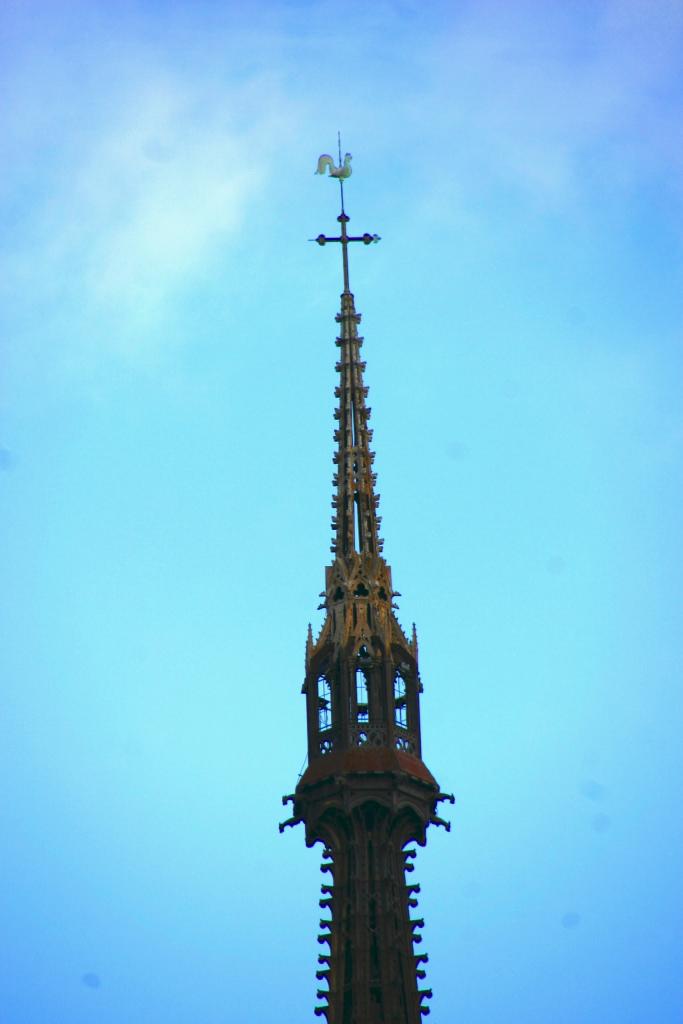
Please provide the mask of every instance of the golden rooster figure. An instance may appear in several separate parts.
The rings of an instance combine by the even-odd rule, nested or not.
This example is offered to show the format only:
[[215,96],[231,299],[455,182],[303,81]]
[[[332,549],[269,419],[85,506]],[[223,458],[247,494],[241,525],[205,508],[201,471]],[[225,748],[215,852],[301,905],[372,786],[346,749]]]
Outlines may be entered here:
[[328,154],[324,154],[319,157],[316,174],[325,174],[325,168],[329,168],[329,176],[341,180],[348,178],[352,174],[351,164],[352,154],[346,153],[344,159],[342,166],[336,166],[332,157]]

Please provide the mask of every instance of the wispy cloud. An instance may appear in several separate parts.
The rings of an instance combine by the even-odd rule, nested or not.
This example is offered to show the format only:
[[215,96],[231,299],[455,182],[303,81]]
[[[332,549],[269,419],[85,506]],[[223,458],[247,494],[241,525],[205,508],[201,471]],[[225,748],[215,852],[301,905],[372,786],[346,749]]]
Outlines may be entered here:
[[270,148],[278,144],[272,125],[276,122],[265,101],[248,132],[234,132],[225,108],[246,102],[240,91],[222,92],[202,104],[189,84],[166,77],[151,82],[146,76],[134,101],[92,143],[70,187],[69,201],[82,212],[70,244],[89,253],[83,276],[90,293],[98,302],[118,302],[123,297],[137,306],[156,305],[202,262],[215,244],[239,229],[251,201],[264,189]]
[[[586,6],[581,17],[564,5],[476,0],[456,7],[385,1],[380,9],[350,2],[344,26],[335,19],[337,8],[325,2],[309,7],[263,5],[251,26],[233,6],[198,5],[191,17],[143,3],[114,18],[103,6],[74,3],[56,17],[38,3],[14,6],[13,11],[33,11],[31,24],[23,23],[4,73],[9,104],[2,116],[8,170],[1,187],[7,224],[0,260],[12,333],[37,317],[61,332],[55,346],[79,345],[95,333],[107,350],[142,359],[157,347],[179,292],[204,276],[219,251],[227,261],[256,205],[266,202],[281,160],[306,134],[306,145],[326,147],[340,121],[384,150],[401,139],[400,163],[412,168],[403,202],[443,223],[449,216],[487,219],[471,197],[517,192],[524,202],[556,209],[591,201],[613,189],[627,192],[649,175],[682,195],[683,159],[678,141],[683,4],[672,0],[655,5],[619,0]],[[333,61],[338,53],[346,53],[342,70]]]
[[[24,300],[62,307],[67,304],[82,317],[107,320],[107,330],[100,332],[118,350],[155,344],[153,329],[162,321],[178,288],[189,283],[220,246],[229,251],[229,241],[239,232],[253,203],[263,194],[275,152],[288,119],[287,104],[271,75],[253,75],[249,81],[211,89],[204,80],[167,72],[144,61],[134,79],[95,102],[77,102],[77,124],[63,131],[51,163],[42,174],[33,166],[25,180],[33,180],[34,200],[21,208],[21,230],[8,237],[3,255],[4,270],[16,303]],[[42,147],[39,135],[22,141],[31,161],[39,161]],[[35,118],[36,134],[41,130],[41,117]],[[64,95],[63,103],[71,103],[75,97]]]
[[435,45],[426,72],[426,89],[418,106],[426,110],[431,97],[445,98],[425,124],[425,134],[440,141],[445,159],[454,161],[454,179],[470,184],[502,181],[538,198],[539,203],[562,204],[590,191],[598,184],[630,189],[644,174],[656,173],[682,194],[683,151],[679,145],[683,32],[683,4],[674,1],[656,5],[616,0],[586,7],[579,17],[573,5],[479,3],[464,6]]

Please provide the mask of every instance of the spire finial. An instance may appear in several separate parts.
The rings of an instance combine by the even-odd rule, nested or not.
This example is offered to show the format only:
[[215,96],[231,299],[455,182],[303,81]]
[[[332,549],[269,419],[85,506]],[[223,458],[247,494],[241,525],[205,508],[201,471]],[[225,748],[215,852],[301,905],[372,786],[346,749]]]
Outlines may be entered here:
[[329,242],[340,242],[342,247],[342,256],[344,283],[344,293],[350,293],[348,263],[348,243],[355,241],[362,242],[366,245],[378,242],[381,238],[376,234],[365,233],[361,236],[348,236],[346,226],[349,220],[344,207],[343,180],[351,176],[351,154],[346,152],[342,166],[340,132],[338,132],[339,165],[335,165],[332,157],[328,154],[322,154],[318,159],[316,174],[324,175],[326,167],[329,172],[329,177],[339,179],[341,194],[341,215],[337,218],[341,225],[341,236],[327,236],[321,233],[314,239],[309,239],[322,246]]

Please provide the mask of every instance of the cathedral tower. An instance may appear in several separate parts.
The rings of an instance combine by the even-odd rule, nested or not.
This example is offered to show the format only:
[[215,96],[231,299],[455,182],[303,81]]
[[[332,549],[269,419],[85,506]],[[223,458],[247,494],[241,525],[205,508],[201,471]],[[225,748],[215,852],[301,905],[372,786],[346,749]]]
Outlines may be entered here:
[[308,765],[293,794],[282,801],[293,803],[293,816],[279,828],[304,822],[307,845],[323,844],[321,944],[317,1014],[331,1024],[417,1024],[429,1011],[430,990],[424,986],[426,954],[416,952],[422,920],[411,916],[420,887],[406,882],[416,850],[406,848],[412,841],[424,846],[429,823],[451,827],[436,815],[437,802],[447,799],[422,759],[418,649],[415,627],[409,639],[396,619],[391,569],[383,557],[370,418],[358,327],[360,320],[349,285],[348,244],[379,242],[377,235],[349,236],[342,181],[350,174],[350,155],[342,166],[341,153],[338,167],[328,155],[320,158],[318,168],[341,181],[340,236],[317,236],[318,245],[341,244],[343,280],[336,344],[338,348],[335,426],[332,564],[326,568],[323,601],[325,620],[317,640],[308,632],[303,690],[306,699]]

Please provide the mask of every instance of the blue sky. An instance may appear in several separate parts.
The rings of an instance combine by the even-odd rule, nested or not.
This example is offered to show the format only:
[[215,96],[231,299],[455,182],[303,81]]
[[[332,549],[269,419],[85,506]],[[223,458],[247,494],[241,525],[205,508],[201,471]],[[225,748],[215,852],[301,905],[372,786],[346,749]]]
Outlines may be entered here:
[[402,595],[399,618],[420,633],[425,762],[456,797],[451,835],[434,829],[417,862],[435,1024],[677,1024],[683,1016],[681,890],[681,447],[683,5],[679,2],[261,3],[4,2],[1,15],[1,242],[2,735],[0,1004],[4,1024],[178,1024],[314,1020],[318,858],[295,829],[279,837],[280,795],[292,790],[304,755],[303,648],[329,552],[335,316],[341,288],[339,254],[306,241],[336,227],[337,187],[312,175],[320,152],[333,151],[338,128],[354,160],[346,199],[353,229],[381,234],[381,245],[352,253],[351,281],[363,322],[387,557]]

